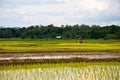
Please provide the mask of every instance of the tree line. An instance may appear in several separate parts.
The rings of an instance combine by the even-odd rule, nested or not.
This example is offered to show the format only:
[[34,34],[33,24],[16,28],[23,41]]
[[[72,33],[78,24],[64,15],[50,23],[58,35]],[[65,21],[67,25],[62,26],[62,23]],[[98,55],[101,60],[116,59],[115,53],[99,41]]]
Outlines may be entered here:
[[36,25],[32,26],[34,25],[28,27],[16,28],[0,28],[0,38],[14,38],[29,39],[39,39],[48,38],[53,39],[57,37],[55,36],[61,36],[61,38],[66,39],[77,39],[81,37],[81,38],[88,39],[98,39],[105,38],[116,39],[120,39],[120,26],[116,25],[102,26],[102,27],[98,25],[92,25],[92,26],[81,24],[83,25],[77,25],[79,24],[73,25],[61,25],[60,27],[56,26],[55,26],[52,24],[44,26],[42,25]]

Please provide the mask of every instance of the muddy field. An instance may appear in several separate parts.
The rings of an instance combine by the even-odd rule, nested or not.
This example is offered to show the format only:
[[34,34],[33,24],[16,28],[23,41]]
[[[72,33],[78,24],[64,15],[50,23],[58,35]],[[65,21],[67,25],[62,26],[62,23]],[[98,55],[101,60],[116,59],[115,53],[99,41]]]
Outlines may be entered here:
[[24,53],[6,53],[0,54],[0,58],[3,57],[25,57],[38,56],[63,56],[76,55],[76,56],[81,55],[81,56],[84,55],[94,55],[92,56],[97,55],[102,56],[107,55],[116,56],[120,56],[120,52],[32,52],[26,53],[28,52]]
[[60,62],[58,63],[63,62],[73,62],[88,61],[120,61],[120,53],[118,52],[75,52],[71,53],[63,52],[56,53],[58,52],[54,53],[56,52],[52,53],[53,52],[47,53],[48,52],[44,53],[8,53],[0,54],[0,64],[4,64],[15,63],[13,64],[22,63],[45,63],[43,62],[49,63],[53,63],[51,62],[55,63]]

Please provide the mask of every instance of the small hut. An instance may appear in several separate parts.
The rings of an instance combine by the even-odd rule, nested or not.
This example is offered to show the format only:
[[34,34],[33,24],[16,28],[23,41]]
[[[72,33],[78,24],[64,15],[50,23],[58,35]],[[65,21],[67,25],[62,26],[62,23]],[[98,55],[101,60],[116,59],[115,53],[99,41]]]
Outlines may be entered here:
[[61,39],[63,37],[59,36],[56,36],[56,39]]

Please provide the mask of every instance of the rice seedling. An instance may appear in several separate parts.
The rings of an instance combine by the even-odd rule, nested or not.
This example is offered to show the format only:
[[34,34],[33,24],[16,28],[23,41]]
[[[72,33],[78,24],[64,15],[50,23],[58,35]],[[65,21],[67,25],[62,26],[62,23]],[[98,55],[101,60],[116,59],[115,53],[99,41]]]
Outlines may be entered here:
[[[118,62],[80,62],[76,63],[63,63],[51,64],[47,63],[41,64],[32,64],[16,65],[0,65],[0,80],[120,80],[120,63]],[[3,68],[4,66],[4,70]]]

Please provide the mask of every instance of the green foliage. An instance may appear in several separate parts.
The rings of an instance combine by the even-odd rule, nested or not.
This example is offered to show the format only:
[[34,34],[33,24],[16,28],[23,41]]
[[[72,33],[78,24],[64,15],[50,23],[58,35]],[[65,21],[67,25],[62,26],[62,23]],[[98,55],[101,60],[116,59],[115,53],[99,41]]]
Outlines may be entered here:
[[30,39],[44,39],[42,38],[52,39],[56,38],[57,35],[62,36],[63,39],[77,39],[81,37],[85,39],[98,39],[103,38],[107,36],[112,39],[120,39],[120,26],[115,25],[105,26],[102,27],[98,25],[91,25],[93,26],[86,25],[82,24],[84,25],[61,25],[61,27],[54,26],[53,24],[45,26],[41,25],[37,25],[33,26],[33,25],[29,27],[25,28],[26,27],[20,28],[1,28],[0,31],[0,38],[15,38]]

